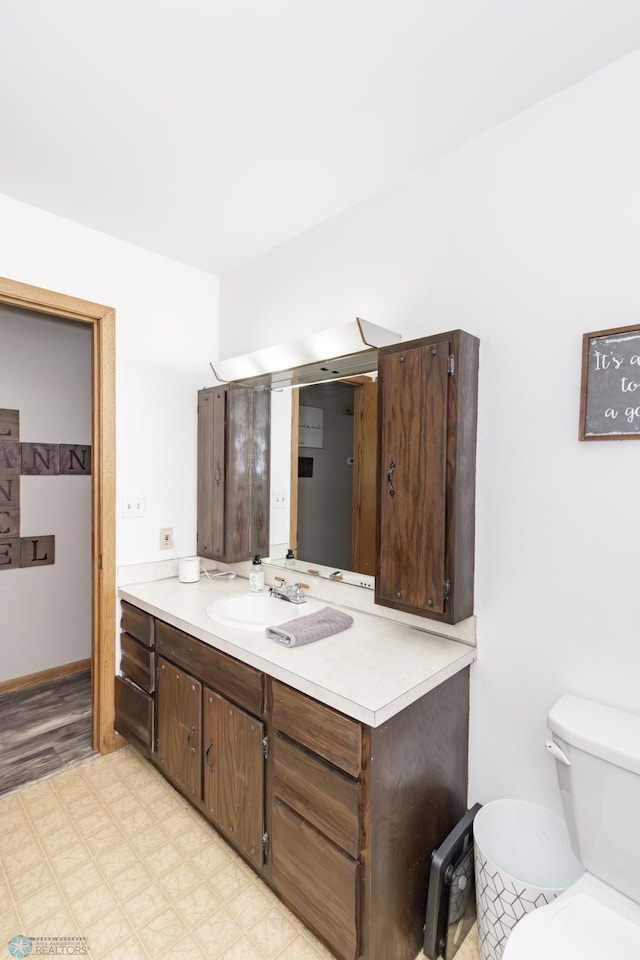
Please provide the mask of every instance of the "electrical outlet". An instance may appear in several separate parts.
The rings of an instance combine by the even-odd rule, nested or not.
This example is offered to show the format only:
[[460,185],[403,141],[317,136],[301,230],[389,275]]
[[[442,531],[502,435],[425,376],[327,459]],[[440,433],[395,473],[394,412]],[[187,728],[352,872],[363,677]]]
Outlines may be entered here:
[[160,549],[173,549],[174,544],[173,537],[173,528],[169,527],[164,528],[160,528]]
[[287,507],[287,497],[285,493],[281,492],[274,492],[272,496],[272,504],[273,508],[278,509],[283,509]]

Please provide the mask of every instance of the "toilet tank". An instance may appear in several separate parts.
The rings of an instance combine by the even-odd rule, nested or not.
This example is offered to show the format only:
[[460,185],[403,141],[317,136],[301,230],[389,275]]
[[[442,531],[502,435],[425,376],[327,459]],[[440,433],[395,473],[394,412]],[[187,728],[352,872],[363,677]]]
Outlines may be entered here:
[[556,702],[549,713],[548,724],[553,734],[553,739],[569,760],[569,766],[557,758],[556,766],[565,816],[574,853],[588,871],[640,904],[640,831],[638,820],[640,813],[640,714],[626,712],[575,696],[565,695]]

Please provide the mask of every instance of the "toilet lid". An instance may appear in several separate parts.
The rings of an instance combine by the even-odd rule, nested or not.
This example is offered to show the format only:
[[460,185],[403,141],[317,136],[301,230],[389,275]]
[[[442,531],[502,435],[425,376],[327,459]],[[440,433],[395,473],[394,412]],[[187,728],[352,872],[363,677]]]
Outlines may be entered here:
[[586,894],[579,894],[565,900],[557,899],[551,905],[537,909],[526,915],[514,928],[507,942],[502,960],[567,960],[574,957],[580,960],[599,960],[609,957],[619,960],[637,960],[640,956],[640,927]]

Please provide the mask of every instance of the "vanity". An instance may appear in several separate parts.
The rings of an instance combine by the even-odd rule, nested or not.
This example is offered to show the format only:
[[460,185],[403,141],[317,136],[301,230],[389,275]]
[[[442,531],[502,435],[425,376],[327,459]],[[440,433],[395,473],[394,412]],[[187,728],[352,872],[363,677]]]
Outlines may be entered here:
[[[116,677],[116,728],[199,810],[296,915],[342,960],[414,960],[422,944],[431,854],[466,811],[469,692],[469,670],[476,648],[455,638],[455,627],[473,614],[474,515],[478,340],[460,330],[381,348],[377,356],[378,394],[375,612],[348,600],[347,585],[312,583],[309,593],[314,606],[343,605],[354,618],[348,630],[304,646],[288,648],[266,637],[264,627],[255,630],[206,615],[207,607],[247,592],[247,581],[202,580],[187,584],[169,579],[122,588],[121,676]],[[268,430],[272,381],[252,385],[231,383],[200,391],[198,398],[198,555],[227,564],[264,554],[269,542]],[[280,624],[292,617],[292,604],[278,600]],[[345,357],[322,369],[337,375]]]
[[[266,637],[263,631],[216,624],[207,617],[206,608],[218,598],[246,593],[248,583],[240,578],[185,584],[173,578],[122,588],[122,676],[117,678],[117,727],[213,825],[277,895],[342,960],[414,960],[422,945],[430,854],[466,810],[469,668],[475,657],[474,646],[352,609],[354,623],[347,631],[306,646],[287,648]],[[288,619],[287,604],[282,602],[282,619]]]

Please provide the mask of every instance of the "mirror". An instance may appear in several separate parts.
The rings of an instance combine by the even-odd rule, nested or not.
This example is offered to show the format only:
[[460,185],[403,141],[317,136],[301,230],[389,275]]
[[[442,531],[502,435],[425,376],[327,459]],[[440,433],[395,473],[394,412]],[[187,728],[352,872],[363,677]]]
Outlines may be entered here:
[[297,547],[295,569],[300,573],[324,576],[372,588],[375,569],[377,396],[376,373],[374,369],[369,374],[330,381],[272,393],[271,536],[271,561],[282,564],[289,546]]

